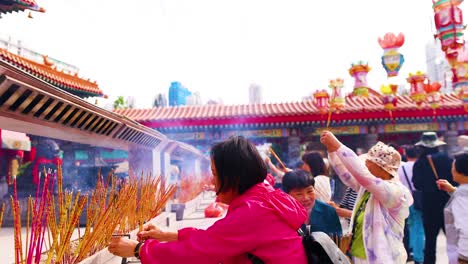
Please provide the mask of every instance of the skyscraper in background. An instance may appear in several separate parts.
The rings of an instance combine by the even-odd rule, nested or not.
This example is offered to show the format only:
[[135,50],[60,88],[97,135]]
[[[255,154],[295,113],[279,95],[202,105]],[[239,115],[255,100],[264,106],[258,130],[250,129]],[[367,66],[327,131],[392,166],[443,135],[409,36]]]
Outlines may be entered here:
[[169,88],[169,105],[172,106],[186,105],[186,102],[187,96],[191,95],[192,93],[185,87],[179,82],[172,82],[170,87]]
[[153,103],[153,107],[166,107],[168,104],[167,99],[165,94],[160,93],[158,94],[157,94],[155,98]]
[[258,84],[252,83],[249,87],[249,103],[251,104],[255,104],[262,103],[262,88]]
[[441,45],[440,40],[436,39],[431,41],[426,44],[426,53],[427,75],[431,82],[439,82],[442,86],[440,91],[444,93],[452,91],[452,83],[451,79],[452,75],[451,68],[447,60],[446,60],[444,52],[441,49]]
[[190,95],[186,97],[186,105],[202,105],[202,101],[201,96],[199,92],[195,92]]

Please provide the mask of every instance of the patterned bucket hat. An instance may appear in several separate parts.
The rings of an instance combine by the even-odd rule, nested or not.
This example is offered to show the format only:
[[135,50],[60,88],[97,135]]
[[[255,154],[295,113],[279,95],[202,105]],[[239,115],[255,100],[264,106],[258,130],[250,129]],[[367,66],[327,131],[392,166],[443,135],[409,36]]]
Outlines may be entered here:
[[398,174],[397,171],[400,165],[401,160],[401,156],[398,151],[382,142],[379,142],[370,149],[366,155],[366,159],[370,160],[376,164],[395,178],[398,178]]

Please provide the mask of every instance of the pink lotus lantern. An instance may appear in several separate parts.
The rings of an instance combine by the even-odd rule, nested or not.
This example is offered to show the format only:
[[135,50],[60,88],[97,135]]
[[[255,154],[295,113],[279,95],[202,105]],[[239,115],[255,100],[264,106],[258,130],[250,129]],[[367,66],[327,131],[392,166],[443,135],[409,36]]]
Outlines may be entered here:
[[369,88],[367,82],[367,76],[368,72],[372,69],[368,66],[368,64],[361,61],[356,64],[352,64],[351,68],[349,70],[349,74],[355,79],[355,83],[353,91],[353,95],[355,96],[364,97],[368,97],[368,90]]
[[329,103],[330,97],[329,93],[325,90],[319,90],[321,91],[317,91],[313,94],[314,100],[314,104],[318,109],[321,115],[322,114],[328,113],[327,112],[329,108]]
[[378,38],[379,45],[384,49],[384,54],[382,57],[382,64],[387,73],[387,77],[392,77],[397,76],[400,69],[404,62],[404,57],[398,50],[404,43],[405,39],[403,33],[399,33],[397,36],[392,33],[386,33],[383,39]]
[[408,79],[407,77],[407,82],[411,84],[410,93],[410,98],[416,103],[419,108],[426,99],[426,95],[424,87],[427,82],[427,76],[422,72],[419,71],[414,74],[410,73]]

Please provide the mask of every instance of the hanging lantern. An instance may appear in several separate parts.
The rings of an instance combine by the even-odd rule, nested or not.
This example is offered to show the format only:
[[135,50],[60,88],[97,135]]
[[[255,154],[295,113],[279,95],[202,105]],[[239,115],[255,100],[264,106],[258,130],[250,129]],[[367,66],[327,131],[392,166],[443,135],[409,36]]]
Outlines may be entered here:
[[344,97],[342,93],[342,90],[344,86],[344,80],[339,78],[334,80],[330,80],[329,87],[332,91],[330,101],[330,107],[331,111],[335,111],[338,112],[343,109],[345,105],[345,101]]
[[430,106],[431,108],[435,110],[435,109],[439,108],[441,99],[441,94],[440,92],[441,84],[437,82],[434,82],[430,84],[425,84],[424,88],[426,93],[427,93],[426,98],[427,98],[427,102]]
[[456,59],[456,63],[452,68],[453,76],[453,85],[455,90],[463,89],[463,87],[468,86],[468,49],[462,48],[458,50]]
[[355,81],[353,92],[354,97],[355,96],[364,97],[368,97],[368,90],[369,88],[367,82],[367,76],[368,72],[372,69],[368,66],[368,64],[361,61],[359,63],[353,64],[349,70],[349,74],[353,77],[354,77]]
[[397,104],[397,99],[396,95],[398,87],[399,86],[394,84],[390,84],[388,85],[382,85],[381,87],[381,91],[383,95],[382,98],[382,102],[384,106],[385,109],[390,111],[396,108]]
[[414,74],[410,73],[408,79],[407,77],[407,82],[411,84],[410,93],[410,98],[416,103],[419,108],[426,99],[426,96],[424,88],[426,83],[427,83],[427,78],[425,74],[419,71]]
[[342,94],[342,90],[344,86],[344,80],[339,78],[338,78],[334,80],[330,80],[329,87],[332,91],[330,99],[330,102],[328,115],[326,127],[328,128],[330,124],[332,112],[336,111],[338,113],[344,108],[345,104],[345,99]]
[[382,64],[387,73],[387,77],[392,77],[397,76],[400,69],[404,62],[404,55],[400,54],[398,50],[404,43],[405,38],[403,33],[399,33],[396,37],[394,33],[386,33],[383,39],[378,38],[379,45],[384,49],[384,53],[382,57]]
[[318,109],[320,113],[320,114],[324,115],[323,114],[327,113],[329,106],[330,97],[328,92],[325,90],[319,90],[321,91],[317,91],[313,94],[314,100],[314,104]]
[[441,41],[442,49],[447,55],[458,49],[464,45],[463,34],[464,28],[462,10],[458,7],[464,0],[433,0],[433,7],[435,14],[434,18],[437,31],[436,37]]

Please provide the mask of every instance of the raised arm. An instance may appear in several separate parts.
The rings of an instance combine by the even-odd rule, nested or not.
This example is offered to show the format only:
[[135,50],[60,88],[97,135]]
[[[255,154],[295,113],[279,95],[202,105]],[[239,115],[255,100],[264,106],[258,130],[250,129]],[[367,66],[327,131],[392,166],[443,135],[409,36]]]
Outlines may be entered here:
[[408,191],[403,188],[398,184],[392,181],[380,179],[371,174],[365,165],[353,151],[339,142],[331,132],[323,131],[322,137],[325,142],[329,141],[333,143],[327,143],[333,146],[332,150],[335,150],[336,156],[341,162],[345,168],[350,173],[349,177],[353,177],[358,184],[373,194],[374,198],[378,200],[382,205],[388,208],[393,208],[398,207],[410,196]]
[[329,152],[328,158],[332,167],[339,177],[343,183],[357,192],[359,191],[360,185],[351,174],[341,161],[340,159],[336,154],[336,152]]

